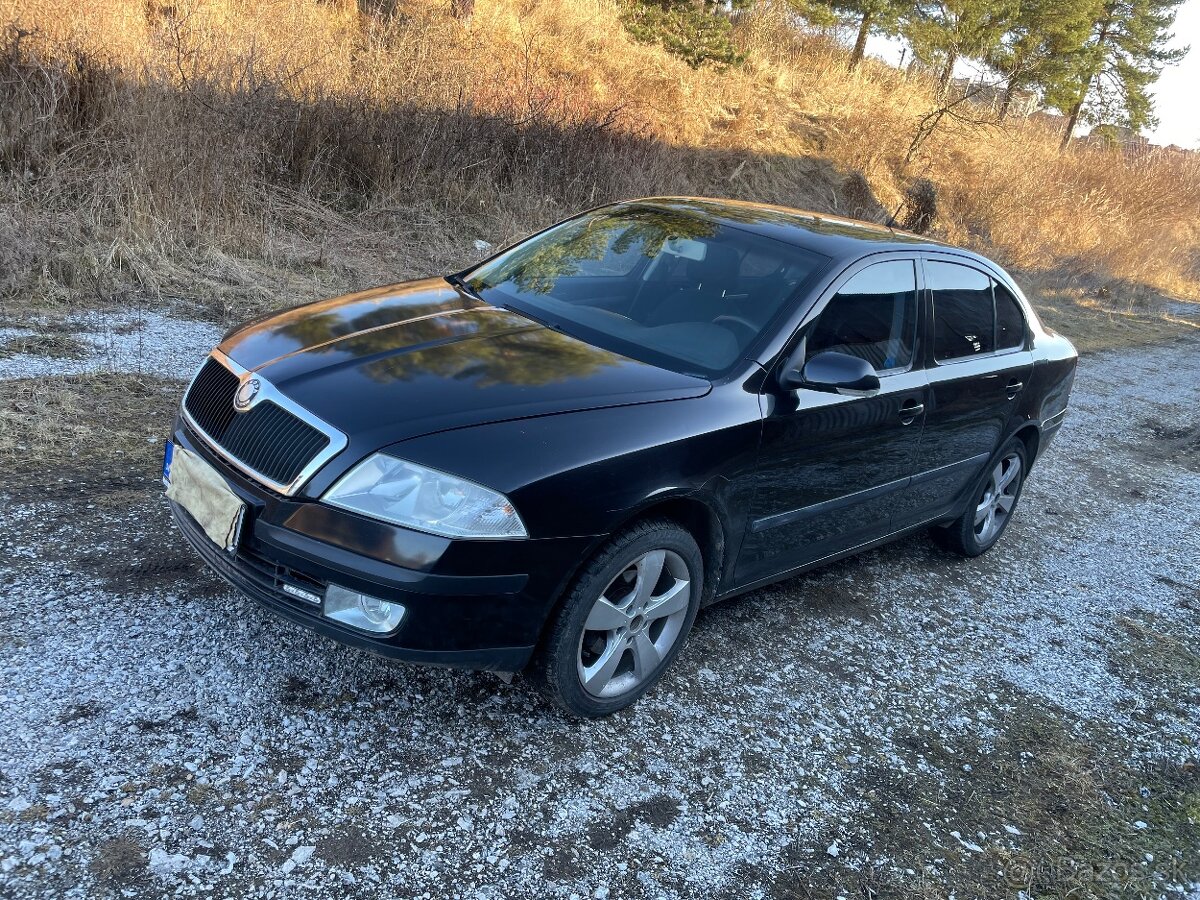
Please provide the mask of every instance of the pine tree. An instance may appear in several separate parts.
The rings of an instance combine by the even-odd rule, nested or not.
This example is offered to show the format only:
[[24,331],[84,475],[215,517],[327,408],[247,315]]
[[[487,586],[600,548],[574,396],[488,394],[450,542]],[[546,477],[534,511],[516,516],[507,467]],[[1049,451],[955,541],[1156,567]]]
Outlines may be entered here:
[[1062,148],[1067,147],[1081,117],[1094,124],[1113,124],[1136,130],[1156,124],[1149,88],[1157,79],[1165,66],[1178,62],[1187,54],[1187,48],[1171,49],[1167,46],[1173,36],[1170,32],[1180,0],[1105,0],[1091,24],[1091,36],[1084,47],[1071,56],[1068,75],[1046,92],[1047,104],[1068,114],[1068,122],[1062,141]]
[[940,2],[917,2],[911,16],[906,18],[903,30],[917,57],[928,64],[936,63],[940,67],[939,94],[945,96],[957,60],[964,58],[988,59],[1000,45],[1002,38],[1016,18],[1018,10],[1018,0],[940,0]]
[[854,70],[864,57],[867,39],[872,34],[896,34],[899,30],[902,17],[913,4],[900,0],[833,0],[828,4],[838,17],[853,21],[857,28],[857,34],[849,63],[849,69]]
[[989,65],[1007,78],[1000,113],[1001,120],[1006,116],[1013,98],[1018,91],[1029,89],[1046,92],[1058,90],[1071,73],[1071,60],[1086,44],[1093,23],[1100,13],[1104,0],[1021,0],[1020,7],[1010,29],[988,60]]

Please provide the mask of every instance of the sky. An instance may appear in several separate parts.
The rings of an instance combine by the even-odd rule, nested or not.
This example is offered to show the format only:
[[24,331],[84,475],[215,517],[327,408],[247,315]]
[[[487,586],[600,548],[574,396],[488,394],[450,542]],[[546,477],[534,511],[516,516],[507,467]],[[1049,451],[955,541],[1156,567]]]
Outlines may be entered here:
[[[1163,145],[1173,144],[1200,150],[1200,0],[1185,0],[1178,10],[1173,32],[1175,36],[1171,46],[1190,46],[1191,50],[1181,63],[1166,69],[1152,89],[1155,99],[1155,111],[1160,121],[1157,128],[1147,132],[1147,136],[1155,143]],[[873,36],[868,42],[867,52],[894,64],[899,63],[904,44],[896,39]],[[957,66],[956,74],[965,77],[978,76],[978,69],[968,61]]]
[[1154,88],[1156,113],[1160,120],[1160,126],[1147,135],[1156,143],[1165,145],[1173,143],[1184,147],[1200,148],[1200,0],[1186,0],[1179,8],[1174,28],[1175,37],[1174,46],[1190,45],[1191,50],[1181,63],[1165,70]]

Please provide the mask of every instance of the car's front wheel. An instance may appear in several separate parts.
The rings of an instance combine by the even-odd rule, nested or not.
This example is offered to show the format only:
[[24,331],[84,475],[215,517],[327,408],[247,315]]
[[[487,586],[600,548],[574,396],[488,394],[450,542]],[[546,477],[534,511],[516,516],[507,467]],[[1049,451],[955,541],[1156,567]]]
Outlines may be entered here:
[[587,564],[562,602],[535,661],[534,673],[547,697],[568,712],[581,717],[601,717],[631,705],[659,680],[678,653],[694,621],[703,588],[703,561],[695,539],[677,524],[666,519],[641,522],[615,537]]

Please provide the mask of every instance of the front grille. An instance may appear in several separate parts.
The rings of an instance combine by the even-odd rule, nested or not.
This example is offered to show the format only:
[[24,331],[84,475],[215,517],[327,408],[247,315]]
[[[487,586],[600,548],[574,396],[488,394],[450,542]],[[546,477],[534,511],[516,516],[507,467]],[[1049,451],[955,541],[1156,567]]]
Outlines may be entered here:
[[327,435],[274,402],[263,400],[246,412],[235,411],[233,400],[240,383],[238,377],[214,358],[210,358],[193,381],[184,399],[184,407],[197,426],[224,451],[244,466],[280,485],[289,485],[312,460],[328,446],[330,441]]
[[215,440],[219,440],[232,422],[237,413],[232,402],[239,385],[239,377],[210,356],[195,378],[185,397],[185,407],[198,426]]

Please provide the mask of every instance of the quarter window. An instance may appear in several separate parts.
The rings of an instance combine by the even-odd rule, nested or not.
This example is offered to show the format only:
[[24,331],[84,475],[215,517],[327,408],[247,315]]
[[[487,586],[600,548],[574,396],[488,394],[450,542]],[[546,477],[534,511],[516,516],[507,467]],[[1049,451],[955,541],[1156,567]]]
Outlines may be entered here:
[[996,317],[996,346],[998,350],[1020,348],[1024,345],[1026,332],[1024,317],[1018,301],[1006,287],[998,282],[993,282]]
[[903,369],[912,363],[916,326],[917,294],[913,260],[893,260],[872,265],[853,276],[827,304],[807,337],[806,358],[827,351],[837,351],[865,359],[879,372]]
[[934,317],[934,354],[938,361],[966,358],[992,352],[995,346],[995,318],[990,277],[977,270],[956,264],[930,261],[926,263],[926,273],[933,295]]

